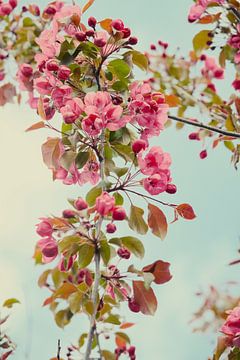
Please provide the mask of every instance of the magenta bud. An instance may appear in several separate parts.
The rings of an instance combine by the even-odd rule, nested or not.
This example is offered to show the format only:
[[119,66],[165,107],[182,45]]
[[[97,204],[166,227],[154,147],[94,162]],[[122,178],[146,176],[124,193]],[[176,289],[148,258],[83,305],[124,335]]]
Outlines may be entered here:
[[201,151],[199,155],[201,159],[205,159],[206,158],[208,154],[207,155],[207,150],[202,150],[204,151]]
[[166,191],[166,192],[170,194],[174,194],[177,192],[177,188],[176,185],[172,184],[167,184]]
[[59,79],[62,80],[67,80],[69,77],[71,73],[71,71],[67,66],[63,65],[59,67],[58,74],[57,74]]
[[58,254],[58,247],[56,243],[52,241],[52,242],[47,243],[46,246],[43,247],[42,252],[43,255],[48,258],[56,257]]
[[82,31],[80,31],[75,34],[77,40],[80,41],[85,41],[86,39],[86,33]]
[[46,67],[48,71],[57,71],[59,70],[59,66],[57,61],[52,59],[53,60],[49,60],[46,64]]
[[113,210],[112,215],[113,220],[121,221],[125,219],[126,217],[126,213],[123,207],[119,206],[115,206]]
[[113,20],[111,24],[112,28],[113,28],[118,31],[122,31],[124,28],[124,24],[122,20],[120,19],[115,19],[117,20]]
[[62,214],[64,218],[70,219],[71,218],[75,217],[75,211],[66,209],[67,210],[64,210]]
[[117,253],[119,257],[125,259],[129,259],[131,255],[130,251],[127,249],[123,247],[122,247],[118,249]]
[[123,38],[127,38],[130,37],[131,33],[131,30],[129,28],[125,28],[121,30],[122,34],[123,34]]
[[111,223],[109,223],[108,225],[107,223],[106,229],[107,233],[115,233],[116,229],[117,229],[115,224]]
[[137,313],[140,312],[140,305],[133,299],[129,299],[128,304],[129,309],[133,312]]
[[88,21],[88,25],[93,28],[95,29],[97,22],[96,18],[94,17],[89,17]]
[[132,149],[135,154],[139,153],[141,150],[145,150],[147,146],[147,144],[145,140],[139,139],[137,140],[135,140],[132,145]]
[[95,33],[94,30],[87,30],[86,32],[86,36],[89,37],[93,37]]
[[87,203],[84,199],[80,198],[78,198],[74,203],[75,208],[79,211],[80,211],[84,210],[88,208],[88,204]]
[[138,39],[135,37],[130,37],[128,41],[129,44],[132,45],[136,45],[138,43]]

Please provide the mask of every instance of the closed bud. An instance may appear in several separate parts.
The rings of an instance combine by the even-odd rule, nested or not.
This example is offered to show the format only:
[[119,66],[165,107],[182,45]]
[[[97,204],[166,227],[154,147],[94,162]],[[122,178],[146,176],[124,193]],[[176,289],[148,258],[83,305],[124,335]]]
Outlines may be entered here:
[[113,210],[112,215],[113,220],[121,221],[125,219],[126,217],[126,213],[123,207],[119,206],[115,206]]
[[6,15],[6,16],[10,14],[11,13],[13,9],[11,5],[8,3],[4,3],[0,5],[0,14],[2,15]]
[[113,20],[111,24],[112,28],[113,28],[118,31],[122,31],[124,28],[124,24],[122,20],[120,19],[115,19],[117,20]]
[[117,253],[120,258],[126,259],[126,260],[130,258],[131,254],[128,249],[122,247],[118,249]]
[[115,233],[117,228],[116,229],[116,225],[112,223],[108,223],[110,224],[107,224],[106,228],[106,232],[109,233]]
[[59,67],[58,74],[57,74],[59,79],[62,80],[67,80],[69,77],[71,73],[71,71],[67,66],[63,65]]
[[88,208],[88,205],[84,199],[80,198],[78,198],[74,203],[75,208],[80,211],[84,210]]
[[46,64],[46,67],[48,71],[57,71],[59,70],[59,66],[57,61],[52,59],[53,60],[49,60]]
[[46,13],[48,15],[55,15],[56,11],[56,10],[55,6],[53,6],[49,5],[44,11],[44,13]]
[[135,37],[130,37],[128,41],[129,44],[132,45],[136,45],[138,43],[138,39]]
[[156,50],[156,46],[153,44],[151,44],[150,49],[154,51]]
[[147,144],[145,140],[139,139],[137,140],[135,140],[132,145],[132,149],[135,154],[139,153],[141,150],[145,150],[147,146]]
[[101,48],[105,46],[106,44],[106,40],[102,38],[95,38],[94,40],[94,44],[97,46]]
[[86,39],[86,33],[82,31],[80,31],[75,34],[77,40],[80,41],[85,41]]
[[204,151],[201,151],[199,155],[201,159],[205,159],[207,156],[207,150],[202,150]]
[[64,218],[68,218],[69,219],[75,217],[75,212],[73,210],[69,210],[68,209],[64,210],[62,214]]
[[89,17],[88,21],[88,25],[93,28],[95,29],[97,22],[96,18],[94,17]]
[[58,248],[56,243],[52,241],[52,242],[47,243],[43,248],[42,251],[42,253],[45,257],[49,258],[56,257],[58,253]]
[[130,346],[128,349],[128,352],[130,357],[135,356],[135,354],[136,348],[134,346]]
[[17,4],[17,0],[9,0],[9,3],[13,9],[16,8],[18,3]]
[[195,132],[191,133],[190,133],[188,137],[190,141],[191,140],[199,140],[200,138],[199,139],[199,134]]
[[129,28],[125,28],[121,30],[122,35],[123,33],[123,38],[127,38],[130,37],[131,33],[131,30]]
[[89,37],[93,37],[95,32],[93,31],[95,30],[87,30],[86,32],[86,36]]
[[166,191],[166,192],[170,194],[174,194],[177,192],[177,188],[176,185],[172,184],[167,184]]

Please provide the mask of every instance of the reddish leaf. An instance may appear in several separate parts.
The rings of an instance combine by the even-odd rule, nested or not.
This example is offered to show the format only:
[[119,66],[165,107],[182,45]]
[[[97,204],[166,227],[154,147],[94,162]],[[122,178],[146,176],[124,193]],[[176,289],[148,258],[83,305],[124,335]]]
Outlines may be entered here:
[[176,95],[170,94],[172,95],[165,95],[165,98],[166,102],[169,106],[170,107],[176,107],[180,104],[180,100]]
[[44,106],[43,99],[41,96],[38,101],[38,113],[43,120],[46,120],[46,115]]
[[82,13],[83,13],[87,11],[89,7],[93,4],[95,0],[90,0],[83,6]]
[[188,204],[185,204],[185,203],[177,206],[176,209],[179,215],[182,217],[187,220],[191,220],[195,218],[196,218],[196,216],[192,207]]
[[117,346],[119,347],[123,347],[130,343],[130,339],[129,339],[128,335],[122,332],[116,332],[115,341]]
[[99,22],[100,26],[109,33],[112,33],[112,26],[111,28],[112,19],[108,18],[105,19]]
[[76,286],[70,283],[64,283],[64,284],[60,286],[61,287],[57,289],[53,296],[55,298],[69,299],[67,298],[73,293],[77,291],[77,290]]
[[143,314],[148,315],[154,315],[156,311],[157,307],[157,300],[152,288],[146,289],[143,281],[133,281],[133,285],[134,299],[139,305],[140,306],[140,310]]
[[54,299],[51,295],[51,297],[49,297],[46,299],[44,300],[46,301],[44,301],[42,306],[46,306],[50,304],[54,301]]
[[120,327],[120,329],[126,329],[131,327],[135,325],[134,323],[126,322],[127,323],[122,323]]
[[172,276],[169,271],[170,263],[159,260],[151,264],[146,266],[141,270],[144,272],[149,272],[153,274],[155,278],[154,282],[157,284],[163,284],[171,280]]
[[15,86],[10,83],[8,83],[0,87],[0,106],[4,106],[6,103],[13,102],[13,97],[16,96],[16,91]]
[[198,23],[203,24],[208,24],[212,23],[216,21],[220,18],[221,13],[216,13],[218,14],[207,15],[203,17],[200,19],[199,19]]
[[34,124],[25,130],[27,132],[35,130],[42,128],[46,127],[45,126],[45,123],[43,121],[39,121],[41,122],[38,122]]
[[163,241],[166,236],[168,227],[168,226],[166,218],[163,212],[157,207],[155,205],[149,204],[148,207],[149,212],[148,217],[148,224],[152,231],[154,235],[160,237]]
[[54,170],[58,169],[59,165],[59,160],[61,156],[60,139],[58,138],[48,138],[48,139],[42,146],[42,154],[44,163],[46,164],[48,168]]
[[5,353],[1,356],[0,360],[6,360],[9,356],[10,355],[13,353],[13,350],[11,350]]

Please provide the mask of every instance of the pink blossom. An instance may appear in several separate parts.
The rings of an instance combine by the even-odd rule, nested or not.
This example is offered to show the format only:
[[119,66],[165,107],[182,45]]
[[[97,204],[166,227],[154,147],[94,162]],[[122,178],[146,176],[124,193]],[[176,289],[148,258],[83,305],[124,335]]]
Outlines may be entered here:
[[198,20],[205,11],[209,4],[213,4],[215,3],[222,4],[226,1],[224,0],[197,0],[195,4],[191,6],[188,17],[188,21],[191,22]]
[[233,341],[240,336],[240,306],[236,307],[232,310],[227,313],[229,314],[225,322],[222,326],[220,330],[223,333],[229,337],[229,341]]
[[41,95],[50,95],[53,88],[53,87],[49,81],[49,80],[42,76],[35,79],[34,80],[34,87],[38,92]]
[[96,161],[90,160],[84,165],[83,170],[80,174],[79,177],[79,184],[82,185],[88,182],[89,182],[93,185],[97,184],[100,178],[99,165]]
[[53,28],[51,29],[46,29],[42,31],[39,37],[35,39],[35,41],[39,46],[42,51],[43,54],[50,58],[56,56],[59,51],[60,47],[60,44],[56,42],[57,38],[58,28],[57,23],[53,22]]
[[62,85],[61,87],[58,87],[53,90],[51,94],[51,96],[53,100],[55,106],[59,109],[66,105],[69,100],[72,100],[72,89],[71,87],[66,85]]
[[113,209],[115,204],[115,200],[114,197],[110,196],[107,192],[103,192],[96,200],[96,210],[101,216],[105,216],[109,214]]
[[65,122],[68,123],[72,123],[76,121],[79,117],[83,111],[84,107],[84,105],[81,99],[77,98],[72,98],[74,99],[70,100],[67,101],[65,106],[61,107],[61,109],[60,110]]
[[204,67],[201,71],[203,76],[207,78],[210,82],[213,78],[219,79],[223,79],[224,77],[224,69],[217,65],[215,58],[211,57],[205,56],[205,65]]
[[163,152],[162,148],[158,146],[153,146],[147,154],[144,159],[143,156],[142,151],[138,156],[138,162],[142,173],[146,175],[162,174],[161,173],[161,171],[165,171],[168,170],[171,164],[171,159],[170,154],[166,153]]
[[37,232],[39,236],[44,237],[50,237],[52,235],[53,231],[53,230],[52,226],[48,220],[49,219],[43,219],[37,226],[36,232]]
[[59,10],[58,8],[57,11],[54,17],[55,20],[60,20],[66,18],[70,18],[71,16],[76,14],[77,15],[80,17],[82,15],[80,7],[77,5],[63,5],[65,6],[61,6]]
[[95,32],[94,39],[94,44],[97,46],[102,48],[103,47],[106,45],[109,35],[108,34],[106,31],[97,31],[99,32]]
[[94,114],[90,114],[89,116],[83,119],[82,124],[82,128],[85,132],[91,136],[95,136],[100,134],[102,129],[103,129],[103,123],[102,119],[97,116],[99,115]]
[[165,191],[167,187],[168,181],[169,181],[168,174],[163,171],[160,172],[160,173],[152,175],[147,178],[146,177],[143,181],[143,185],[146,191],[150,193],[152,195],[157,195]]

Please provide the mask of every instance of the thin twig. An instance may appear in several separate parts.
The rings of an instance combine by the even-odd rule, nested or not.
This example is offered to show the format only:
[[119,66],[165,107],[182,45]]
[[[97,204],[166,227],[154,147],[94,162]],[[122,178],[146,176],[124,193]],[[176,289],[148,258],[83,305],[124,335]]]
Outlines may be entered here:
[[61,345],[60,340],[58,340],[58,345],[57,356],[57,360],[62,360],[60,359]]
[[240,138],[240,133],[233,132],[217,128],[213,126],[202,124],[204,123],[197,122],[187,119],[172,115],[168,115],[169,119],[190,125],[203,129],[204,129],[217,133],[227,136],[230,136],[236,138]]

